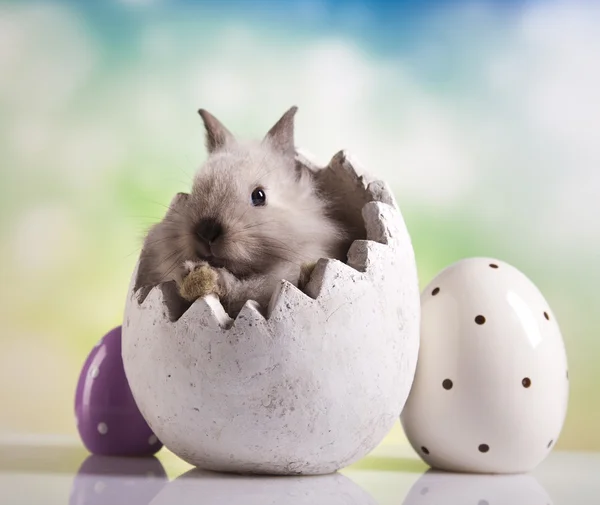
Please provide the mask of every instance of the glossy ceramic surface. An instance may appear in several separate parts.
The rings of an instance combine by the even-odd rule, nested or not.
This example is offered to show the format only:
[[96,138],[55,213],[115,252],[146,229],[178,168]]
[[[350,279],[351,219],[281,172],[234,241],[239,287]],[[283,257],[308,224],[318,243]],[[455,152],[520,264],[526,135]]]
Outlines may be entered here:
[[44,443],[0,445],[0,502],[13,505],[150,505],[172,504],[181,505],[465,505],[573,505],[597,503],[600,483],[596,476],[600,469],[600,454],[553,452],[532,474],[495,476],[441,473],[427,470],[415,454],[403,447],[378,448],[371,456],[336,474],[312,477],[242,477],[192,470],[164,449],[156,457],[136,458],[120,458],[90,455],[80,446]]
[[471,258],[459,262],[442,271],[422,292],[421,344],[415,381],[401,418],[407,435],[414,448],[428,464],[438,468],[457,471],[503,473],[525,472],[534,468],[547,456],[559,437],[567,410],[569,385],[566,352],[556,316],[539,290],[524,274],[507,263],[491,258]]
[[83,442],[90,452],[104,455],[141,456],[154,454],[163,446],[151,430],[141,414],[132,395],[125,375],[121,353],[121,327],[117,327],[105,335],[91,351],[82,368],[75,395],[75,417],[79,433]]

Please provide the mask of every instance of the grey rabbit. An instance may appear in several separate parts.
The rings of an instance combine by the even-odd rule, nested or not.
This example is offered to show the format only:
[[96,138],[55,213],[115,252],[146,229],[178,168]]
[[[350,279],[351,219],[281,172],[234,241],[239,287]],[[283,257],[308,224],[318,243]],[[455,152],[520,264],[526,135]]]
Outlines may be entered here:
[[263,307],[267,306],[275,289],[283,278],[301,288],[315,262],[322,258],[346,259],[348,234],[341,221],[335,219],[330,211],[332,203],[319,189],[314,172],[296,161],[296,150],[294,140],[294,118],[298,108],[294,105],[282,116],[261,141],[240,141],[216,118],[203,108],[199,110],[206,132],[206,146],[209,155],[203,167],[196,173],[190,194],[179,193],[162,221],[152,227],[146,237],[140,261],[137,289],[149,287],[174,280],[179,296],[189,303],[210,293],[218,295],[225,309],[233,318],[250,298]]

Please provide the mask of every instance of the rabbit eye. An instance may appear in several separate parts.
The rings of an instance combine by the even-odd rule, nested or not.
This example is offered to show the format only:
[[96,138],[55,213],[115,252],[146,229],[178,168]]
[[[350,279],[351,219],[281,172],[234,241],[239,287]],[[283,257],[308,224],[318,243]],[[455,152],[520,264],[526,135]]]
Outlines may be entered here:
[[255,188],[251,195],[252,206],[264,206],[266,203],[266,195],[263,189],[261,188]]

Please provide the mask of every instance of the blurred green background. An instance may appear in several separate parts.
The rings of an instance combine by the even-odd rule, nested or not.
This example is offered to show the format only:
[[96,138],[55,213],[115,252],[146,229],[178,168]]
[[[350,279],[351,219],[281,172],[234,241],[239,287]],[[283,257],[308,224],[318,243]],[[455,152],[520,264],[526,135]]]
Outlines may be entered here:
[[[75,436],[73,398],[80,367],[96,340],[121,321],[126,292],[144,231],[162,216],[174,192],[188,189],[192,174],[205,158],[203,128],[196,109],[206,107],[239,136],[261,136],[290,105],[297,104],[297,144],[325,163],[340,148],[348,148],[368,169],[392,184],[413,237],[422,288],[445,266],[466,256],[489,255],[511,263],[530,277],[544,293],[561,325],[569,355],[571,386],[570,412],[558,448],[600,450],[599,352],[600,261],[600,5],[596,2],[485,2],[237,1],[127,0],[43,2],[26,0],[0,3],[0,435],[11,436],[30,433]],[[403,439],[398,426],[386,441]]]

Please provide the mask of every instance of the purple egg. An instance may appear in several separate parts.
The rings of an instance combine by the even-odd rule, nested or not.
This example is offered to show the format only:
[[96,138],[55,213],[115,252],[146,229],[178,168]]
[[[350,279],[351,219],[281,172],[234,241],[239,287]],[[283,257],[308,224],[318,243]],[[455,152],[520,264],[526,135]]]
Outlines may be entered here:
[[126,378],[121,353],[121,326],[113,329],[101,339],[89,355],[84,365],[78,381],[75,399],[75,413],[78,430],[84,445],[92,454],[112,456],[150,456],[162,449],[162,444],[153,433],[137,407]]

